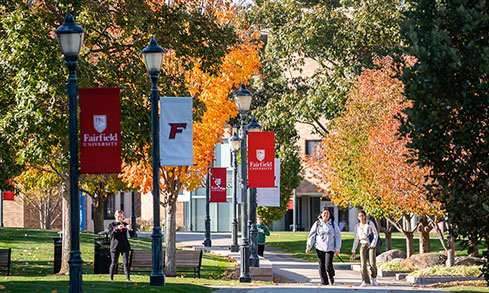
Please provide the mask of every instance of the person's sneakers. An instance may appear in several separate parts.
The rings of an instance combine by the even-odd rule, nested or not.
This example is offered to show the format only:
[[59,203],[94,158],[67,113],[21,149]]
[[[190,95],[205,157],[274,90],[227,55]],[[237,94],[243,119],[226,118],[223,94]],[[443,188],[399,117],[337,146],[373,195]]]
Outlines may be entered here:
[[333,285],[335,284],[334,280],[332,277],[330,280],[330,284]]
[[379,284],[376,279],[377,278],[371,278],[372,284],[374,286],[378,286]]
[[360,286],[361,287],[365,287],[369,285],[363,281],[362,282]]

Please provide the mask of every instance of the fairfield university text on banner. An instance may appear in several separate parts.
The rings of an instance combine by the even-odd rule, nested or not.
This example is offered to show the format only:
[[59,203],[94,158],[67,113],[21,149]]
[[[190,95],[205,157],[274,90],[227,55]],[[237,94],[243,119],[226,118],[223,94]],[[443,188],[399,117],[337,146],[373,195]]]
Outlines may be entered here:
[[192,97],[160,97],[160,158],[161,166],[186,166],[193,165],[193,136]]
[[275,187],[274,164],[275,153],[274,152],[274,132],[250,132],[248,135],[248,185],[250,188],[271,187]]
[[223,167],[211,167],[210,170],[210,202],[227,202],[226,196],[227,174],[227,168]]
[[120,88],[79,88],[80,120],[80,173],[85,174],[114,173],[121,173],[121,154],[120,99]]

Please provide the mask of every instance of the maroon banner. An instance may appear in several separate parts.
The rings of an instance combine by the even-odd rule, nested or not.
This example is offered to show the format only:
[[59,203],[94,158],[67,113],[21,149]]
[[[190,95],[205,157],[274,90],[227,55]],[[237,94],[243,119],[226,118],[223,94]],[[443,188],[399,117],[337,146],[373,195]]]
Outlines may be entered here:
[[227,178],[226,174],[227,170],[226,168],[218,167],[214,167],[210,169],[210,202],[227,202],[226,195],[226,190]]
[[4,191],[3,194],[3,200],[9,200],[13,201],[14,199],[14,192],[12,191]]
[[275,187],[274,168],[274,159],[275,155],[274,150],[274,132],[250,132],[248,135],[248,187],[252,188]]
[[85,174],[116,173],[121,173],[121,150],[120,105],[119,88],[79,88],[80,106],[80,173]]

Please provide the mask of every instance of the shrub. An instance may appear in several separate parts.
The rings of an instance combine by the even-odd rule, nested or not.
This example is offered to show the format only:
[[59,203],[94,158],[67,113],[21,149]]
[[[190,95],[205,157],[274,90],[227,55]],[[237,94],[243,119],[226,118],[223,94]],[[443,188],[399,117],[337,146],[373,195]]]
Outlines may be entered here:
[[405,271],[405,269],[401,267],[401,261],[399,260],[394,260],[387,262],[378,264],[378,269],[382,271]]
[[408,275],[416,277],[429,276],[468,276],[479,277],[481,274],[481,270],[482,266],[456,266],[449,268],[443,265],[439,265],[437,266],[431,267],[414,271]]

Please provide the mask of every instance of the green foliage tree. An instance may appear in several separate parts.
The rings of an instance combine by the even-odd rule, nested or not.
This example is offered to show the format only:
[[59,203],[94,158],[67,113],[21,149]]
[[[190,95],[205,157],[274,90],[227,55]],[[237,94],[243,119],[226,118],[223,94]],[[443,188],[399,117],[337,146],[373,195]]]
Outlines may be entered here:
[[[409,147],[416,155],[418,164],[432,168],[431,175],[437,183],[429,185],[433,198],[441,202],[448,215],[451,231],[455,235],[481,240],[485,240],[485,255],[489,257],[489,175],[487,166],[489,165],[489,141],[488,137],[489,105],[488,95],[489,89],[489,39],[486,34],[489,29],[489,3],[485,1],[413,1],[403,26],[403,33],[407,53],[418,58],[417,63],[403,74],[406,98],[413,101],[412,106],[405,110],[407,118],[402,120],[401,132],[411,140]],[[489,283],[489,266],[486,262],[484,269],[485,278]]]
[[[340,1],[336,0],[316,1],[305,0],[301,1],[284,0],[280,1],[258,0],[247,10],[246,21],[248,25],[257,27],[268,36],[266,46],[262,55],[263,75],[265,81],[270,82],[269,73],[274,78],[281,74],[283,82],[275,83],[276,95],[287,93],[278,100],[294,116],[295,120],[313,125],[320,134],[328,133],[328,126],[320,123],[320,118],[333,119],[343,107],[348,90],[355,75],[359,74],[362,66],[372,65],[372,53],[387,55],[397,48],[400,39],[398,26],[401,20],[402,2],[397,0],[380,1],[376,0],[364,1]],[[307,77],[301,75],[306,59],[313,60],[317,68]],[[269,96],[264,94],[263,98],[267,100]],[[277,99],[270,102],[276,103]]]

